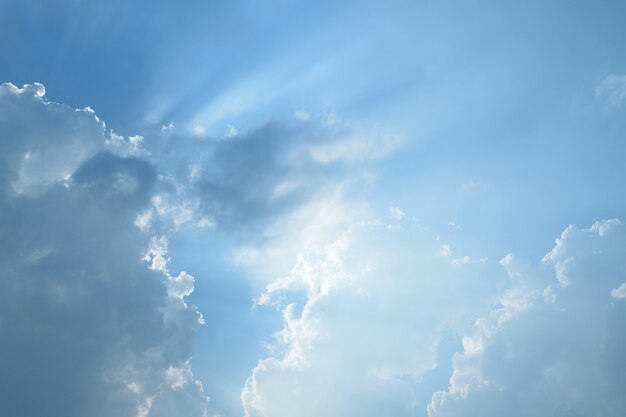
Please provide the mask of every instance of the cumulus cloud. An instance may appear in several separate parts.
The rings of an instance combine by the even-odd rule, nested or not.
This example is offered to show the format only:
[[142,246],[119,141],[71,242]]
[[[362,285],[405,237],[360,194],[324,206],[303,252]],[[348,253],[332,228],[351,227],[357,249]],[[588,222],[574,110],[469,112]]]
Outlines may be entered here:
[[511,286],[499,296],[499,302],[489,314],[477,320],[472,330],[463,337],[463,351],[454,357],[454,370],[448,390],[435,393],[428,409],[429,416],[586,416],[590,415],[621,416],[626,405],[623,394],[623,380],[626,370],[621,359],[626,347],[626,339],[623,333],[625,312],[623,304],[612,303],[609,295],[619,284],[621,277],[615,277],[615,271],[623,271],[625,266],[626,232],[616,219],[597,222],[585,230],[572,225],[566,229],[540,265],[525,262],[510,254],[501,261],[511,279]]
[[[452,257],[451,244],[442,244],[438,236],[413,224],[390,225],[378,220],[354,221],[354,208],[342,206],[341,199],[312,206],[299,220],[307,219],[291,237],[267,247],[248,251],[240,261],[254,269],[277,273],[257,300],[257,308],[270,305],[282,314],[284,325],[269,348],[268,356],[257,363],[240,395],[246,416],[326,415],[330,416],[387,414],[412,416],[513,415],[525,416],[620,415],[625,406],[620,386],[626,369],[618,364],[626,342],[620,330],[624,324],[624,307],[619,298],[623,292],[623,278],[614,274],[624,269],[626,235],[618,219],[599,221],[588,228],[567,227],[540,263],[533,263],[509,252],[496,266],[484,258]],[[458,337],[463,350],[453,356],[450,387],[432,385],[427,377],[443,364],[438,354],[446,331]],[[267,263],[291,257],[297,262],[268,269]]]
[[[199,313],[184,301],[193,289],[193,278],[182,271],[174,277],[167,268],[166,247],[154,248],[151,235],[137,228],[137,215],[148,207],[159,182],[156,169],[151,163],[132,155],[120,153],[107,144],[105,126],[90,109],[78,110],[45,99],[43,86],[36,84],[20,88],[4,83],[0,89],[0,330],[4,336],[0,345],[0,414],[15,416],[170,416],[174,415],[203,416],[208,400],[200,383],[194,380],[190,365]],[[142,255],[153,248],[149,265],[142,263]],[[135,136],[128,139],[130,146],[140,145],[141,139]]]
[[437,353],[445,330],[461,331],[466,316],[476,316],[499,283],[479,278],[492,267],[486,264],[457,269],[439,255],[440,244],[435,234],[413,224],[390,225],[378,220],[355,220],[349,213],[359,212],[353,207],[343,206],[340,199],[313,204],[300,218],[308,220],[309,225],[277,245],[261,249],[249,263],[251,268],[264,270],[266,262],[278,253],[283,257],[295,251],[295,264],[284,269],[284,273],[269,283],[256,303],[277,308],[283,316],[284,327],[277,335],[268,357],[260,361],[251,374],[242,393],[242,402],[247,416],[327,416],[392,414],[396,416],[412,416],[426,408],[430,393],[437,389],[422,381],[437,365]]
[[404,211],[399,208],[395,207],[390,207],[389,209],[389,213],[392,218],[396,220],[400,221],[406,218],[406,214]]

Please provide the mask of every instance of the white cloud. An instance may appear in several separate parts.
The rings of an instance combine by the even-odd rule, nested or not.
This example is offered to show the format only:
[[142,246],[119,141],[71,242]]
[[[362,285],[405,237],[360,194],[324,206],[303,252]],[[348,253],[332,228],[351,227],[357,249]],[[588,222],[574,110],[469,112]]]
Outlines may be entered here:
[[237,129],[232,125],[228,125],[227,129],[224,134],[224,138],[231,138],[235,137],[239,135],[239,130]]
[[123,156],[147,156],[150,154],[144,146],[144,137],[140,135],[134,135],[126,137],[118,134],[111,130],[103,142],[107,145],[109,150]]
[[448,243],[443,243],[440,247],[438,252],[438,256],[450,259],[450,265],[456,268],[459,268],[465,265],[476,264],[484,263],[488,261],[487,257],[476,258],[472,258],[466,255],[464,256],[453,258],[453,253],[451,245]]
[[12,84],[0,84],[0,99],[4,105],[0,119],[3,129],[3,142],[6,147],[4,156],[0,156],[1,167],[0,172],[10,170],[10,179],[9,184],[15,193],[33,193],[50,185],[67,181],[73,172],[87,159],[104,145],[104,124],[98,120],[90,109],[75,110],[67,106],[44,99],[45,89],[41,84],[36,83],[19,89]]
[[[267,248],[258,248],[253,257],[246,258],[250,269],[260,271],[275,270],[277,278],[269,283],[257,303],[279,308],[283,315],[284,328],[277,334],[269,356],[258,363],[241,393],[246,416],[267,416],[371,415],[393,411],[396,416],[412,416],[415,412],[412,387],[436,366],[437,350],[443,328],[459,329],[471,311],[481,311],[493,289],[495,282],[479,278],[487,265],[473,265],[462,269],[451,267],[449,260],[438,256],[439,242],[432,233],[411,224],[393,228],[381,221],[358,221],[351,214],[354,210],[337,200],[325,203],[337,214],[333,216],[302,216],[304,222],[291,228],[290,237]],[[291,266],[266,266],[274,259],[289,259],[291,253],[298,260]],[[319,205],[310,208],[312,213],[319,212]],[[427,401],[419,405],[425,410]]]
[[597,221],[588,229],[590,232],[597,233],[601,237],[602,237],[613,228],[623,225],[620,220],[615,218],[613,219]]
[[169,281],[168,282],[169,286],[168,290],[168,294],[173,297],[182,299],[192,294],[194,290],[194,277],[188,274],[184,271],[181,271],[177,277],[169,276]]
[[[623,251],[626,235],[616,220],[598,222],[587,230],[569,226],[557,240],[554,249],[544,257],[543,265],[531,266],[509,253],[501,262],[511,278],[511,285],[499,298],[499,304],[487,315],[476,321],[474,328],[463,337],[464,351],[456,354],[449,389],[434,394],[428,409],[429,417],[446,416],[557,416],[588,415],[619,416],[626,405],[618,381],[626,371],[620,358],[626,343],[622,330],[624,313],[623,307],[612,306],[607,295],[617,284],[613,272],[626,266]],[[544,264],[555,266],[554,276],[547,273]]]
[[485,257],[475,259],[470,257],[466,255],[466,256],[451,259],[451,265],[456,266],[454,267],[459,267],[463,265],[473,264],[486,262],[488,259]]
[[148,209],[143,212],[138,214],[135,220],[135,226],[136,226],[142,231],[146,231],[149,229],[152,217],[152,213],[153,213],[151,209]]
[[556,277],[562,287],[566,287],[570,285],[570,281],[567,275],[569,270],[574,262],[574,257],[569,257],[562,260],[563,261],[558,261],[555,265],[555,269]]
[[406,218],[406,216],[405,212],[400,209],[396,207],[390,207],[389,210],[390,216],[394,219],[400,221]]
[[161,126],[161,131],[165,132],[172,131],[175,129],[175,126],[173,122],[170,122]]
[[152,197],[152,205],[155,211],[163,221],[170,221],[176,230],[187,224],[199,224],[208,225],[199,210],[199,202],[186,200],[180,196],[159,195]]
[[618,299],[622,299],[626,298],[626,283],[622,283],[619,287],[611,290],[611,297]]
[[35,81],[33,84],[26,84],[21,88],[18,87],[10,83],[6,83],[2,84],[2,88],[7,92],[14,95],[19,96],[21,95],[26,96],[30,96],[40,98],[44,96],[46,91],[44,85]]
[[189,383],[193,381],[193,375],[190,368],[189,361],[186,361],[184,364],[178,367],[171,366],[167,368],[166,373],[166,380],[167,382],[173,390],[178,390],[184,387]]
[[451,245],[447,243],[443,243],[445,244],[442,244],[439,251],[439,255],[443,257],[450,257],[452,256],[452,252]]

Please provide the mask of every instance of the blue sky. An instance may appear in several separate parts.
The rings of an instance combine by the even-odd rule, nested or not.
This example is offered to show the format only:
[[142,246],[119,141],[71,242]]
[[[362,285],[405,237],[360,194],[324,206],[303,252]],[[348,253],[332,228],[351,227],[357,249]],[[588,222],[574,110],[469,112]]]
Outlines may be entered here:
[[183,4],[161,1],[0,1],[0,108],[0,332],[0,413],[15,416],[265,416],[534,416],[623,415],[626,341],[622,329],[626,315],[626,193],[626,68],[624,6],[620,1],[538,2],[329,1],[190,1]]

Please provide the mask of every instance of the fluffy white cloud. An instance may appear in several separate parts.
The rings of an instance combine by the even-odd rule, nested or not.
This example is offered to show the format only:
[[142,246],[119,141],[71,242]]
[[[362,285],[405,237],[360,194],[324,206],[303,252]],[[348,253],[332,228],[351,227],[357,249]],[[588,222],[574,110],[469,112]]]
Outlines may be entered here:
[[[375,415],[383,414],[445,416],[478,415],[516,415],[525,416],[620,415],[625,405],[620,390],[625,368],[620,365],[626,342],[619,329],[624,326],[624,305],[617,300],[624,277],[614,273],[625,270],[626,235],[618,219],[600,221],[585,230],[570,225],[538,266],[509,253],[496,266],[485,259],[453,258],[450,244],[444,244],[432,233],[411,223],[389,225],[380,221],[354,221],[353,208],[342,205],[339,199],[313,205],[295,222],[305,220],[290,237],[268,246],[247,251],[248,256],[239,259],[253,268],[279,277],[269,283],[256,303],[277,308],[282,314],[284,326],[269,349],[269,356],[259,362],[250,375],[241,395],[246,417],[310,416]],[[439,365],[437,355],[445,331],[459,337],[464,350],[454,356],[449,389],[428,384],[428,374]],[[298,260],[294,265],[266,266],[289,256]],[[419,402],[428,391],[431,401]]]
[[444,330],[459,332],[470,324],[465,317],[474,317],[486,308],[489,295],[494,293],[504,275],[492,281],[481,278],[494,266],[486,264],[468,265],[464,268],[456,268],[440,255],[440,243],[434,233],[408,222],[401,227],[378,221],[355,221],[351,214],[359,211],[352,206],[342,206],[341,200],[328,200],[306,208],[298,220],[307,219],[306,226],[296,227],[290,237],[270,247],[258,249],[255,257],[246,259],[252,268],[265,270],[268,260],[293,256],[298,261],[290,267],[279,266],[272,270],[281,275],[269,283],[257,303],[277,307],[283,315],[284,325],[270,349],[269,357],[260,361],[251,374],[241,395],[246,416],[312,416],[379,415],[412,416],[426,408],[429,396],[418,398],[416,388],[432,393],[435,388],[420,384],[426,374],[437,366],[437,352]]
[[[143,159],[108,152],[115,149],[106,144],[104,124],[89,109],[77,110],[45,100],[43,86],[37,84],[19,89],[8,83],[0,86],[0,309],[0,331],[3,336],[0,345],[0,414],[15,416],[151,416],[203,416],[208,399],[190,371],[195,329],[200,315],[183,300],[193,289],[193,278],[183,272],[174,277],[168,270],[166,246],[151,244],[151,235],[135,226],[137,215],[148,207],[159,182],[155,167]],[[140,259],[149,247],[151,252],[149,269]],[[129,145],[140,147],[140,137],[130,137]]]
[[626,373],[622,357],[626,349],[626,338],[623,333],[626,311],[621,303],[612,303],[609,294],[624,279],[615,273],[626,269],[626,234],[620,222],[615,220],[599,221],[586,230],[571,226],[566,229],[540,265],[533,265],[510,254],[501,261],[511,278],[511,287],[501,294],[499,304],[487,315],[477,320],[472,331],[463,337],[464,351],[454,357],[454,370],[448,390],[436,393],[428,410],[430,416],[592,416],[621,416],[626,405],[623,394],[623,378]]

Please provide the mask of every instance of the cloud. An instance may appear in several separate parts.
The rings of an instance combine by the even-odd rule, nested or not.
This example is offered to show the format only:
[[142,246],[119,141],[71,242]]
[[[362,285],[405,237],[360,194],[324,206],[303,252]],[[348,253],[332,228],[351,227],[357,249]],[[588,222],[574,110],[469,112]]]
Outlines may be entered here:
[[451,259],[451,261],[450,261],[453,266],[458,267],[469,264],[478,263],[482,263],[487,261],[487,258],[485,257],[474,259],[466,255],[466,256]]
[[611,297],[618,299],[622,299],[626,298],[626,283],[622,283],[619,287],[611,290]]
[[[214,219],[220,227],[240,227],[264,221],[280,215],[287,209],[313,193],[316,188],[323,183],[328,174],[314,165],[311,160],[298,154],[296,142],[299,132],[274,124],[269,124],[257,130],[222,141],[207,145],[205,151],[208,155],[200,165],[200,175],[194,179],[192,193],[200,198],[200,208],[207,217]],[[311,179],[314,173],[320,175],[315,180]],[[294,186],[287,186],[287,181]],[[282,192],[279,191],[282,184]]]
[[392,218],[396,220],[400,221],[406,218],[406,215],[404,211],[399,208],[395,207],[390,207],[389,209],[389,213]]
[[[625,371],[620,358],[626,345],[621,329],[624,324],[623,303],[612,302],[621,292],[623,278],[614,274],[623,270],[626,238],[621,222],[615,219],[599,221],[584,230],[573,225],[565,229],[552,250],[537,265],[511,253],[501,259],[499,267],[484,259],[464,261],[464,268],[454,266],[450,244],[443,245],[434,233],[412,224],[392,227],[378,220],[355,221],[353,209],[339,198],[310,208],[299,218],[306,219],[288,239],[254,250],[254,256],[242,259],[253,269],[277,274],[257,301],[257,306],[272,306],[282,313],[284,326],[276,335],[267,357],[257,363],[240,396],[247,416],[275,417],[293,415],[313,416],[372,415],[390,413],[399,416],[427,415],[432,416],[497,415],[598,415],[619,416],[625,405],[620,392]],[[428,377],[446,362],[439,356],[446,331],[457,336],[464,350],[454,355],[449,388],[435,386]],[[291,257],[297,259],[294,265],[267,268],[267,263]]]
[[142,145],[148,154],[147,158],[156,162],[170,178],[179,205],[185,199],[188,206],[194,206],[199,216],[218,227],[228,229],[262,228],[286,213],[327,192],[328,188],[339,182],[352,180],[348,167],[384,157],[400,143],[381,131],[363,133],[360,128],[338,121],[330,126],[318,120],[304,123],[294,119],[280,122],[271,122],[247,132],[240,132],[233,128],[226,137],[212,138],[203,133],[201,138],[170,134],[161,137],[159,141],[146,139]]
[[107,145],[104,125],[90,109],[74,110],[64,105],[44,100],[44,87],[37,84],[20,88],[4,83],[0,88],[0,253],[0,327],[3,337],[0,347],[0,414],[19,417],[39,415],[60,416],[203,416],[208,399],[190,370],[195,330],[200,314],[184,301],[193,289],[193,278],[182,271],[174,277],[167,268],[167,250],[162,245],[147,265],[141,261],[143,254],[152,246],[150,233],[142,232],[135,224],[138,214],[147,208],[159,182],[156,168],[150,163],[134,156],[116,154],[114,148]]
[[283,317],[284,327],[278,332],[267,357],[259,362],[248,379],[241,398],[247,416],[279,417],[295,415],[308,416],[379,415],[412,416],[425,409],[431,394],[436,388],[423,381],[437,366],[438,351],[445,330],[461,331],[467,316],[478,315],[503,276],[495,280],[480,279],[492,266],[486,263],[455,269],[448,260],[439,256],[440,243],[432,232],[412,224],[393,227],[379,220],[357,220],[352,216],[359,211],[339,198],[313,204],[299,217],[307,222],[294,228],[290,238],[258,250],[255,257],[247,260],[251,269],[266,271],[273,259],[296,258],[295,265],[275,269],[277,278],[269,283],[256,304],[278,308]]
[[[276,309],[283,323],[267,347],[267,353],[251,371],[240,396],[247,417],[378,415],[410,416],[501,415],[619,415],[626,405],[620,391],[626,370],[620,363],[626,344],[620,330],[624,327],[624,251],[626,237],[619,219],[598,221],[589,228],[567,227],[539,264],[510,253],[497,263],[483,257],[453,256],[452,243],[443,243],[437,234],[411,221],[386,223],[374,217],[368,205],[351,202],[352,185],[364,179],[354,175],[354,166],[388,155],[400,142],[378,131],[370,135],[336,117],[270,123],[251,131],[218,138],[156,127],[155,133],[124,137],[109,130],[90,108],[79,110],[45,100],[43,85],[17,87],[6,84],[0,87],[0,286],[0,331],[7,336],[0,347],[0,367],[11,377],[0,380],[0,408],[10,415],[118,416],[205,416],[208,398],[192,371],[195,330],[205,319],[188,300],[196,285],[192,274],[172,268],[169,253],[170,236],[188,228],[245,231],[247,245],[238,247],[232,261],[264,288],[255,300],[254,309]],[[446,339],[457,340],[463,349],[454,356],[449,384],[432,377],[447,373]],[[396,220],[413,219],[402,210],[391,206],[385,214]],[[31,391],[35,402],[22,400]]]
[[[488,257],[483,257],[474,259],[466,255],[459,257],[454,258],[451,245],[448,243],[442,243],[440,247],[438,252],[438,256],[450,259],[450,264],[454,267],[459,268],[465,265],[483,263],[488,261]],[[437,237],[437,241],[441,238]]]
[[160,129],[163,132],[169,132],[174,130],[175,128],[175,127],[174,123],[170,121],[169,123],[165,124],[162,125]]
[[229,139],[227,138],[232,138],[237,136],[240,132],[239,131],[236,127],[232,125],[228,125],[228,126],[225,133],[224,133],[223,137]]
[[[137,416],[204,415],[208,399],[191,370],[195,327],[204,322],[202,315],[187,300],[194,290],[194,277],[184,271],[170,271],[167,237],[188,227],[250,230],[257,227],[265,233],[275,227],[291,227],[283,221],[298,218],[318,197],[338,194],[351,179],[344,167],[354,164],[353,155],[339,153],[321,161],[317,156],[344,143],[357,144],[355,129],[337,120],[332,126],[317,122],[270,123],[255,130],[225,138],[191,137],[168,126],[140,135],[122,136],[108,129],[89,107],[80,111],[45,99],[43,85],[26,86],[20,89],[6,83],[0,89],[2,145],[0,176],[0,197],[3,259],[0,263],[3,280],[0,328],[16,336],[4,344],[3,367],[11,372],[13,385],[3,384],[4,405],[11,415],[102,415]],[[33,401],[19,414],[19,394],[30,389],[48,393],[38,401]],[[364,153],[358,158],[373,159],[388,152],[388,148]],[[64,383],[56,383],[60,370],[73,359],[72,371],[64,374]],[[370,135],[367,147],[375,146],[376,138]],[[38,375],[35,383],[28,383],[32,374]],[[300,322],[293,311],[293,324]],[[66,399],[51,404],[56,397]]]
[[[11,84],[0,84],[0,98],[2,105],[0,115],[0,123],[2,127],[3,152],[0,156],[0,187],[7,192],[19,194],[26,193],[33,193],[42,188],[59,183],[66,179],[89,157],[102,146],[105,126],[90,109],[75,110],[63,105],[43,99],[45,92],[43,85],[37,83],[18,88]],[[34,124],[33,120],[41,121]]]
[[508,254],[501,262],[511,278],[511,285],[499,298],[499,303],[489,314],[477,320],[473,329],[463,337],[464,350],[454,357],[454,370],[448,390],[435,393],[428,409],[429,416],[555,416],[622,415],[625,405],[622,382],[626,371],[622,357],[626,344],[623,330],[625,313],[623,304],[612,304],[610,296],[621,280],[614,273],[625,269],[624,253],[626,234],[620,222],[615,219],[597,222],[586,230],[569,225],[540,265],[532,265]]

